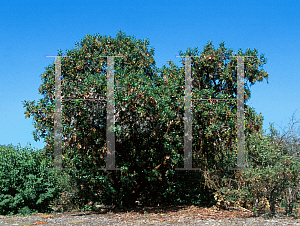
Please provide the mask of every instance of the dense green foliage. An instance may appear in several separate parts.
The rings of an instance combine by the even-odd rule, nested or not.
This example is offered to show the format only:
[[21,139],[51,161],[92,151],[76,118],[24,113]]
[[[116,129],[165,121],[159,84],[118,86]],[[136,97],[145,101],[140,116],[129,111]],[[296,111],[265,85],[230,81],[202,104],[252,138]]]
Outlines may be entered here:
[[296,152],[288,149],[289,145],[295,141],[289,140],[280,135],[271,124],[270,128],[271,134],[264,134],[262,130],[254,134],[251,134],[247,137],[246,142],[247,159],[249,170],[238,172],[231,178],[221,178],[216,174],[207,173],[208,187],[216,189],[215,198],[219,207],[243,207],[256,212],[263,210],[267,211],[272,215],[276,214],[275,206],[285,206],[287,214],[292,214],[300,198],[300,177],[299,173],[300,167],[299,154],[299,140],[297,145],[298,149]]
[[35,152],[29,147],[23,148],[10,146],[8,147],[4,146],[0,146],[0,214],[28,214],[36,212],[41,212],[50,211],[49,205],[53,199],[57,198],[61,192],[58,179],[55,177],[54,173],[48,170],[49,165],[46,161],[46,156],[41,152]]
[[[62,115],[64,144],[63,151],[63,167],[70,168],[67,172],[70,177],[70,187],[75,193],[70,202],[83,206],[90,202],[127,206],[135,205],[137,200],[146,205],[194,204],[199,205],[214,204],[213,194],[217,197],[223,188],[209,184],[209,175],[213,174],[222,179],[234,177],[236,173],[227,169],[236,165],[236,101],[193,101],[193,167],[200,167],[202,171],[176,171],[174,167],[183,168],[184,134],[184,59],[180,68],[171,61],[160,69],[155,66],[154,49],[149,48],[149,40],[139,40],[119,32],[115,38],[97,35],[88,35],[73,49],[66,52],[67,57],[62,58],[62,94],[64,98],[97,98],[104,97],[107,90],[106,79],[106,56],[124,56],[115,58],[115,92],[116,164],[120,171],[103,171],[98,169],[105,166],[106,148],[106,102],[82,101],[63,102]],[[222,42],[217,50],[210,41],[201,52],[196,48],[181,52],[180,56],[202,56],[192,58],[193,99],[206,98],[237,98],[237,61],[231,49],[227,49]],[[267,61],[262,54],[259,58],[257,50],[238,50],[238,56],[253,56],[245,59],[245,133],[251,144],[247,144],[249,155],[259,160],[248,163],[254,168],[266,166],[260,158],[267,153],[273,158],[275,151],[264,139],[256,137],[262,130],[262,117],[257,115],[246,103],[250,96],[249,86],[269,77],[262,67]],[[33,116],[36,129],[33,136],[36,140],[43,138],[48,143],[44,150],[48,156],[47,160],[53,165],[54,81],[54,63],[46,68],[39,91],[44,96],[37,104],[33,101],[23,103],[26,108],[25,117]],[[293,186],[297,180],[293,173]],[[253,174],[245,173],[248,178]],[[59,50],[59,56],[65,55]],[[255,192],[249,188],[248,192]]]

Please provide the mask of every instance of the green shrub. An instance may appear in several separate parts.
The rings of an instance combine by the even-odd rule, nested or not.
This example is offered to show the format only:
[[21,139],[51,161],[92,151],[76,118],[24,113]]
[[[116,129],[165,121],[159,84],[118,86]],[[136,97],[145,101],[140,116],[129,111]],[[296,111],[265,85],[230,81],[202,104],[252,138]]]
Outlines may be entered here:
[[45,155],[40,151],[34,151],[28,146],[22,149],[20,146],[14,147],[11,144],[9,147],[1,146],[0,147],[0,214],[4,215],[19,214],[28,214],[38,212],[43,212],[50,211],[49,205],[53,199],[59,195],[59,188],[58,178],[55,178],[54,173],[48,170],[49,165],[46,160]]
[[[235,172],[235,178],[223,178],[221,183],[216,188],[215,197],[218,208],[228,208],[243,207],[255,211],[267,211],[272,215],[276,214],[276,205],[280,206],[283,202],[287,214],[291,214],[296,205],[296,203],[299,199],[299,191],[300,177],[299,173],[300,167],[300,162],[287,148],[287,142],[282,142],[285,138],[279,134],[271,124],[270,128],[271,134],[265,134],[261,131],[258,133],[249,134],[246,141],[246,150],[249,170],[239,171]],[[208,173],[207,180],[211,182],[212,174]],[[212,187],[216,184],[212,182],[208,184]]]
[[[254,197],[262,197],[267,199],[269,203],[269,210],[271,214],[275,214],[275,205],[279,205],[283,201],[288,204],[287,212],[288,214],[292,213],[293,207],[296,202],[299,198],[298,194],[300,181],[300,177],[299,173],[300,167],[300,162],[287,147],[288,147],[287,143],[289,143],[284,136],[280,136],[278,132],[274,128],[272,124],[270,127],[270,134],[265,135],[259,134],[252,134],[248,140],[248,152],[250,167],[254,168],[244,172],[245,180],[248,181],[248,189]],[[286,142],[281,142],[286,139]]]

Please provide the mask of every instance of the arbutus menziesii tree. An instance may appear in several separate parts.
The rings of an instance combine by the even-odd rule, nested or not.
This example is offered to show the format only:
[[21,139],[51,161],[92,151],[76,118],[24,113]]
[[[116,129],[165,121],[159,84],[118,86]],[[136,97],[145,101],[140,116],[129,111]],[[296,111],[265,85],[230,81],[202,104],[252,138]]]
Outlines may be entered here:
[[[134,205],[139,198],[143,204],[201,202],[200,198],[203,187],[203,178],[199,172],[175,172],[175,166],[179,167],[183,164],[184,136],[184,66],[180,68],[170,61],[170,67],[165,66],[160,69],[156,68],[153,48],[148,49],[149,41],[136,39],[119,32],[115,38],[97,35],[88,35],[73,49],[64,54],[60,51],[58,56],[68,56],[61,58],[62,98],[69,101],[62,101],[62,143],[63,165],[75,183],[73,189],[78,189],[77,197],[83,200],[82,205],[90,201],[127,206]],[[236,134],[235,130],[236,122],[236,104],[219,102],[214,105],[209,102],[193,103],[193,149],[194,164],[204,170],[209,169],[224,170],[226,164],[234,166],[236,160],[234,150]],[[192,58],[193,99],[198,99],[204,96],[214,98],[236,98],[236,59],[228,57],[233,54],[221,43],[220,48],[215,50],[210,42],[201,54],[196,48],[180,54],[190,56],[202,54],[203,58]],[[25,101],[26,117],[34,116],[36,131],[33,135],[36,140],[42,138],[46,141],[45,151],[50,154],[49,160],[53,161],[54,143],[54,88],[55,66],[51,63],[42,76],[43,83],[38,91],[44,96],[38,103]],[[106,101],[96,101],[107,97],[107,58],[102,56],[121,56],[114,59],[115,145],[115,164],[119,171],[98,170],[106,165],[106,128],[107,122]],[[257,50],[244,52],[239,51],[238,55],[249,55],[254,57],[245,61],[245,77],[252,84],[268,76],[260,67],[265,63],[264,57],[257,58]],[[185,175],[193,182],[190,187],[183,186],[184,182],[178,179]],[[246,105],[246,122],[255,115]],[[246,88],[246,101],[250,95],[250,91]]]

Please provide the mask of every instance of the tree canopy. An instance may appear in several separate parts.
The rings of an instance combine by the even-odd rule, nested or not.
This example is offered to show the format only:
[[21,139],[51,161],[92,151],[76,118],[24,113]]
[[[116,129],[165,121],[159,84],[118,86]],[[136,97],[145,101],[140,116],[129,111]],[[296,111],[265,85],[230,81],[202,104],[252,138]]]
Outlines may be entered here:
[[[175,167],[182,167],[184,146],[184,57],[179,67],[170,61],[161,68],[156,67],[154,56],[154,48],[149,48],[149,40],[139,40],[120,31],[115,38],[98,35],[87,35],[71,50],[67,50],[65,54],[60,50],[57,56],[64,56],[61,61],[62,81],[62,98],[104,98],[107,91],[106,71],[107,67],[107,56],[122,56],[114,58],[115,94],[116,164],[122,170],[113,172],[97,170],[105,165],[106,149],[106,102],[81,100],[82,101],[64,101],[62,109],[64,165],[73,169],[68,172],[73,175],[78,187],[84,185],[80,194],[87,196],[86,203],[90,199],[100,199],[104,202],[127,205],[133,205],[137,199],[141,199],[144,203],[173,202],[188,196],[186,191],[176,175],[187,173],[194,178],[194,190],[190,189],[191,196],[194,191],[203,189],[203,177],[192,173],[175,171]],[[220,171],[223,176],[231,174],[225,169],[230,166],[234,167],[236,162],[236,101],[193,101],[193,166],[206,170]],[[192,58],[192,70],[193,88],[192,99],[208,98],[235,99],[237,94],[237,61],[233,54],[233,50],[225,48],[224,41],[216,48],[209,41],[201,52],[196,48],[178,52],[182,56],[202,56]],[[51,156],[49,161],[53,161],[54,127],[54,92],[55,64],[50,64],[41,76],[42,82],[38,92],[44,97],[38,101],[24,101],[25,117],[33,117],[36,130],[33,134],[35,140],[45,139],[46,143],[45,151]],[[236,55],[245,56],[245,132],[249,135],[261,129],[263,118],[246,104],[251,95],[249,86],[269,77],[262,67],[267,62],[263,54],[258,57],[258,51],[248,49],[244,52],[240,49]]]

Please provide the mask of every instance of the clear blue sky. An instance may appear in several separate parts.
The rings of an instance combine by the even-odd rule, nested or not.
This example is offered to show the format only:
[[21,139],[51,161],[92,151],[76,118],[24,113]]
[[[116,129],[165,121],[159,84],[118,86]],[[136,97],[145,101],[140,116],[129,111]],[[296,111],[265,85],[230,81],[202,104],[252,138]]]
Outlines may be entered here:
[[42,98],[38,93],[38,89],[42,81],[40,77],[46,66],[55,60],[44,55],[56,55],[58,49],[67,50],[75,47],[75,41],[80,41],[85,35],[98,33],[115,37],[119,30],[140,39],[149,38],[151,46],[155,47],[155,58],[159,68],[169,60],[179,63],[179,59],[175,57],[179,50],[185,50],[189,47],[198,47],[202,49],[209,39],[216,47],[223,40],[227,48],[232,48],[236,53],[238,49],[257,48],[259,53],[264,53],[268,61],[264,68],[269,74],[269,85],[265,82],[259,83],[251,87],[252,97],[248,103],[264,115],[264,129],[268,128],[269,122],[273,122],[278,125],[285,125],[294,111],[299,110],[300,102],[299,96],[300,74],[299,70],[300,62],[300,0],[279,1],[273,0],[230,1],[210,0],[204,1],[198,0],[176,1],[147,0],[142,1],[134,0],[129,1],[119,0],[103,1],[99,0],[41,1],[2,0],[0,10],[0,26],[1,30],[0,43],[0,69],[0,144],[5,145],[11,144],[25,146],[29,143],[36,148],[44,148],[44,142],[34,142],[32,133],[34,129],[32,118],[24,120],[23,100],[38,100]]

